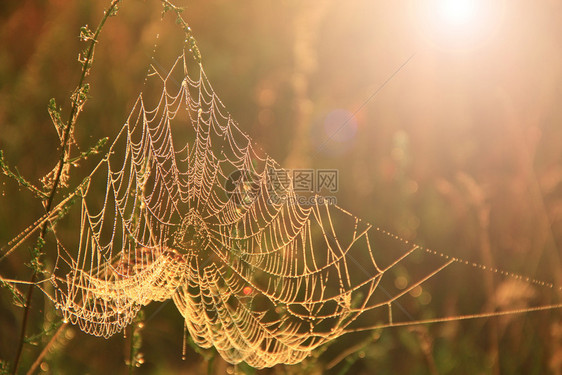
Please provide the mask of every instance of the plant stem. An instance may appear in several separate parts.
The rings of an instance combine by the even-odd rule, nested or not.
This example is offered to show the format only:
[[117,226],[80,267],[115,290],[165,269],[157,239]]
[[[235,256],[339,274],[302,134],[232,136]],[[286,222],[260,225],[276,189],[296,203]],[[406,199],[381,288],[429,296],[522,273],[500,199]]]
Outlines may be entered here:
[[[112,0],[110,5],[99,24],[91,40],[82,69],[80,79],[76,90],[76,94],[72,99],[72,105],[68,122],[65,128],[61,152],[55,177],[45,207],[47,213],[51,211],[53,202],[60,182],[63,169],[70,150],[70,145],[69,143],[71,131],[75,124],[81,107],[83,103],[79,97],[79,93],[83,87],[85,79],[88,75],[92,65],[95,46],[102,29],[107,19],[114,14],[118,4],[121,0]],[[35,283],[37,278],[37,274],[34,270],[31,279],[31,283],[27,295],[19,342],[13,366],[13,370],[12,374],[16,375],[24,344],[26,328],[30,311],[30,307]],[[40,239],[44,240],[49,224],[47,220],[41,228]]]
[[135,327],[134,323],[131,327],[130,341],[129,356],[128,370],[129,375],[132,375],[134,371],[135,361]]
[[27,375],[32,375],[40,364],[44,357],[47,353],[52,344],[56,341],[57,337],[62,333],[68,324],[69,323],[63,323],[57,330],[43,349],[30,368],[26,374]]

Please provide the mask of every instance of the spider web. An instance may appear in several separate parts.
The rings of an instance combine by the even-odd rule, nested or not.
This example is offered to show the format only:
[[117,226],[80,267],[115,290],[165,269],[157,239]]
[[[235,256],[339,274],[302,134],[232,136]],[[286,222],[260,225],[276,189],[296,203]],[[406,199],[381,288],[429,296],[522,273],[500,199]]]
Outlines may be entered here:
[[[155,301],[173,300],[193,340],[203,348],[213,347],[230,363],[246,362],[256,368],[298,363],[319,346],[348,332],[419,323],[410,316],[410,307],[420,306],[411,293],[435,276],[454,265],[465,264],[482,270],[486,267],[420,247],[364,222],[318,195],[299,195],[294,191],[291,175],[257,147],[232,119],[212,88],[201,64],[192,64],[190,51],[184,51],[167,72],[152,66],[147,78],[148,84],[158,87],[161,94],[153,104],[141,93],[123,126],[104,157],[73,195],[79,199],[81,211],[79,245],[71,250],[57,239],[58,256],[50,277],[38,284],[61,311],[65,319],[90,334],[108,337],[124,329],[134,318],[141,307]],[[414,273],[402,286],[396,283],[396,270],[421,257],[431,256],[431,269]],[[7,255],[44,222],[53,220],[55,213],[41,219],[11,243]],[[431,322],[534,310],[526,309],[477,313],[462,316],[426,319]],[[528,284],[553,289],[553,285],[531,279],[524,279]],[[521,276],[490,268],[495,273],[518,280]],[[64,209],[68,197],[53,212]],[[543,305],[535,309],[552,308],[556,305]]]
[[[107,337],[121,330],[130,323],[142,305],[172,298],[183,317],[192,339],[202,347],[215,347],[226,360],[232,363],[243,361],[257,368],[301,361],[316,347],[340,335],[365,310],[387,305],[392,301],[375,302],[375,291],[386,270],[376,263],[369,247],[369,226],[336,206],[330,206],[318,196],[307,197],[311,205],[300,205],[291,182],[291,176],[269,157],[260,155],[226,112],[200,66],[195,79],[187,73],[187,56],[183,53],[165,76],[153,68],[149,77],[162,85],[162,94],[154,107],[148,107],[141,93],[120,133],[110,148],[107,158],[97,167],[81,190],[81,228],[79,249],[75,256],[61,246],[55,274],[64,270],[65,277],[55,279],[55,301],[65,318],[89,333]],[[103,203],[88,193],[97,180],[107,181]],[[367,255],[369,261],[361,266],[361,274],[353,270],[350,259],[363,259]],[[347,229],[346,235],[336,232],[336,224]],[[178,87],[175,77],[183,77]]]

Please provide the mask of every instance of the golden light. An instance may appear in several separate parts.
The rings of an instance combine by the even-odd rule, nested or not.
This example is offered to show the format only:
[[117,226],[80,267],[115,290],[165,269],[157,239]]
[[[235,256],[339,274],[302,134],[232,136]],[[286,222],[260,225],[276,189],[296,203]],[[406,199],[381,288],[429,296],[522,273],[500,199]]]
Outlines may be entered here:
[[437,10],[444,23],[454,27],[458,27],[462,26],[466,27],[470,27],[472,22],[473,23],[477,21],[477,16],[476,1],[472,0],[439,0],[436,5]]
[[472,47],[487,40],[500,25],[502,12],[502,1],[491,2],[484,0],[413,0],[414,17],[422,36],[427,40],[444,48],[459,48],[463,49]]

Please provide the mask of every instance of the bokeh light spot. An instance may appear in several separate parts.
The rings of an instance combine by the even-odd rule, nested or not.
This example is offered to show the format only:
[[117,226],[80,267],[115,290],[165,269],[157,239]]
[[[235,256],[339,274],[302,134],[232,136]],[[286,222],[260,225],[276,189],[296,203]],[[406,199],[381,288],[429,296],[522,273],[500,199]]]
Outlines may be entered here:
[[330,140],[341,143],[349,141],[354,138],[357,131],[357,121],[352,113],[343,109],[335,109],[327,114],[324,121],[324,128],[325,134]]

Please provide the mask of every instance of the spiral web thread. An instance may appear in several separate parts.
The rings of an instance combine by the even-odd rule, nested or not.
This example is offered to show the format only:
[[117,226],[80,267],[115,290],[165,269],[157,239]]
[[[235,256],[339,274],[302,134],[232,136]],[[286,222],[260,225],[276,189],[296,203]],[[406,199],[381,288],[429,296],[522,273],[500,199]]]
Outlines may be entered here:
[[[77,249],[68,249],[57,239],[58,257],[52,275],[39,285],[61,311],[65,319],[94,335],[108,337],[122,330],[132,321],[139,309],[153,301],[173,299],[193,340],[203,348],[215,347],[224,359],[231,363],[245,362],[257,368],[298,363],[320,345],[347,332],[413,323],[407,309],[413,301],[402,301],[422,284],[460,260],[419,247],[361,221],[353,215],[316,195],[307,196],[308,205],[300,204],[289,174],[272,159],[258,150],[247,135],[238,128],[214,92],[200,63],[188,75],[189,53],[185,51],[166,74],[153,66],[147,80],[160,87],[161,96],[152,105],[140,94],[128,118],[106,155],[76,192],[81,207],[80,240]],[[434,259],[431,270],[411,277],[407,284],[396,288],[394,271],[412,259],[429,253]],[[45,221],[53,219],[51,214],[38,221],[22,236],[27,237]],[[527,283],[554,288],[549,284],[527,278]],[[500,315],[502,311],[463,316],[468,317]],[[518,275],[492,269],[496,273],[521,279]],[[62,210],[68,198],[53,211]],[[17,246],[23,241],[20,237],[14,240]]]

